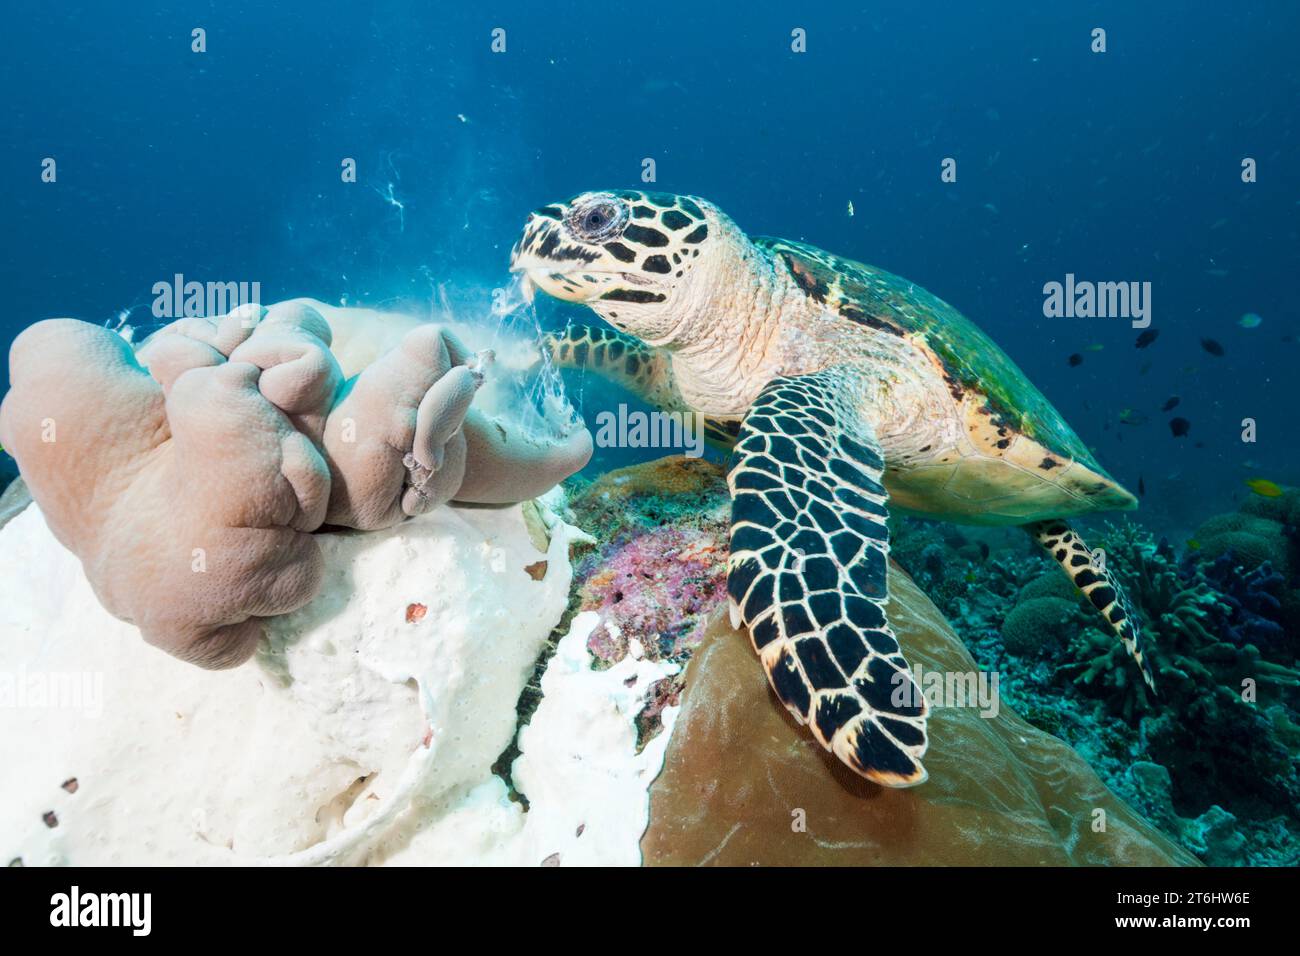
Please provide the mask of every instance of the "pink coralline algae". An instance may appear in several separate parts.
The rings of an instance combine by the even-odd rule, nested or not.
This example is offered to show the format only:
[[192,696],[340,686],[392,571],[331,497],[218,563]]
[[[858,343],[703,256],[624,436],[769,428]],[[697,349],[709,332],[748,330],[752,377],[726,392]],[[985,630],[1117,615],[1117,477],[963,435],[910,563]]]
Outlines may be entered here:
[[594,655],[613,664],[627,655],[630,640],[636,639],[649,659],[674,658],[690,653],[697,646],[725,593],[726,538],[704,530],[666,528],[631,539],[606,556],[599,570],[585,582],[583,610],[597,610],[603,619],[589,637],[588,647]]
[[579,611],[598,611],[602,620],[589,637],[588,646],[595,658],[612,664],[624,658],[634,640],[646,658],[685,660],[699,643],[709,625],[726,605],[725,579],[729,509],[725,481],[718,466],[695,459],[669,458],[608,473],[583,491],[572,503],[580,525],[596,534],[601,546],[577,563]]

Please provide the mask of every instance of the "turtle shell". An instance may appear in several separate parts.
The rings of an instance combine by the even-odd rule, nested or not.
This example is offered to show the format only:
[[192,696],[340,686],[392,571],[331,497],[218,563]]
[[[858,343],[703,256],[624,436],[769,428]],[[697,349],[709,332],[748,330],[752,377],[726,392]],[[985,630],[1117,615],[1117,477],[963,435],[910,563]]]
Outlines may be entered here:
[[916,284],[891,273],[799,242],[763,237],[752,241],[789,270],[802,290],[813,300],[848,320],[879,331],[913,337],[932,352],[942,368],[947,385],[957,400],[974,393],[984,399],[993,424],[1028,436],[1047,449],[1076,462],[1113,481],[1094,459],[1087,447],[1019,367],[986,334],[953,307]]

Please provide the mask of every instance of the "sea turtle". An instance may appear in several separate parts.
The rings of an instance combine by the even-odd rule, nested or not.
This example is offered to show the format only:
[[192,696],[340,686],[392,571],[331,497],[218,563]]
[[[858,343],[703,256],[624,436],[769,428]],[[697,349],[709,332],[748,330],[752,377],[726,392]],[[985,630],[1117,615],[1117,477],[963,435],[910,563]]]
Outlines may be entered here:
[[1138,622],[1115,580],[1064,519],[1105,510],[1134,508],[1137,500],[1104,471],[1059,414],[997,345],[951,306],[905,279],[797,241],[749,237],[716,206],[700,198],[631,190],[590,192],[534,210],[512,252],[511,269],[555,298],[586,304],[615,329],[579,328],[551,337],[549,346],[559,364],[584,366],[622,382],[660,406],[700,414],[714,442],[735,444],[728,479],[732,500],[728,584],[732,622],[746,627],[776,695],[818,741],[861,775],[883,785],[901,787],[924,782],[927,706],[887,621],[888,507],[951,521],[989,525],[1021,525],[1051,554],[1117,634],[1155,689]]

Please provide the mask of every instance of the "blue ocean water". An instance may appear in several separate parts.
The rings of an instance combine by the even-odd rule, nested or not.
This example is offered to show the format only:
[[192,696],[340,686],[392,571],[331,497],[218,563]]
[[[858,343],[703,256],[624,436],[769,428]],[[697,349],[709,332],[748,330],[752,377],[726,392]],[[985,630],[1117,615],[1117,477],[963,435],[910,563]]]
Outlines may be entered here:
[[[104,323],[147,321],[154,284],[178,274],[201,281],[259,281],[265,302],[300,294],[373,305],[448,300],[485,313],[528,209],[588,188],[642,186],[643,159],[655,160],[655,189],[709,197],[751,233],[798,238],[903,275],[948,300],[989,332],[1047,394],[1114,475],[1134,490],[1142,478],[1144,523],[1181,530],[1249,495],[1244,478],[1299,482],[1293,374],[1300,356],[1293,276],[1299,258],[1295,44],[1300,8],[1286,4],[936,4],[706,4],[670,2],[621,10],[606,3],[451,5],[380,2],[48,4],[9,9],[0,41],[4,149],[0,156],[0,205],[7,238],[0,276],[6,299],[0,346],[33,321],[61,314]],[[1155,343],[1139,351],[1128,320],[1045,318],[1042,286],[1070,275],[1094,281],[1149,281]],[[579,309],[547,300],[537,306],[546,325],[582,317]],[[1191,422],[1190,434],[1175,438],[1167,423],[1175,414]],[[943,158],[957,160],[957,182],[940,181]],[[357,160],[357,182],[340,180],[343,158]],[[1244,157],[1257,160],[1258,181],[1242,183]],[[1244,418],[1258,422],[1258,442],[1242,443]],[[57,160],[57,182],[41,181],[44,158]],[[1090,50],[1095,27],[1106,29],[1106,53]],[[206,52],[192,52],[192,29],[206,30]],[[792,30],[806,30],[806,53],[792,52]],[[506,51],[491,51],[495,28],[505,29]],[[1244,312],[1264,318],[1256,329],[1237,324]],[[1203,350],[1204,337],[1222,344],[1222,357]]]

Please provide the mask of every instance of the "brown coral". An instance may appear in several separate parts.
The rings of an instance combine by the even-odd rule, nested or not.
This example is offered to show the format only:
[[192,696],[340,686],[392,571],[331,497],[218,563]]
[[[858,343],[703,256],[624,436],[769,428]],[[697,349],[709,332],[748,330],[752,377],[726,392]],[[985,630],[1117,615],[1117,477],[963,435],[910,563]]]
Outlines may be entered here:
[[[746,638],[719,621],[686,671],[686,689],[662,773],[651,789],[651,822],[641,844],[647,865],[1192,865],[1196,861],[1152,828],[1106,789],[1085,762],[1059,740],[1031,727],[1003,706],[997,716],[986,718],[973,708],[941,707],[934,714],[928,785],[908,790],[888,790],[856,778],[806,736],[793,731],[790,717],[769,691]],[[978,669],[959,640],[927,598],[895,565],[890,573],[890,618],[910,660],[928,670],[967,673]]]

